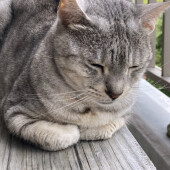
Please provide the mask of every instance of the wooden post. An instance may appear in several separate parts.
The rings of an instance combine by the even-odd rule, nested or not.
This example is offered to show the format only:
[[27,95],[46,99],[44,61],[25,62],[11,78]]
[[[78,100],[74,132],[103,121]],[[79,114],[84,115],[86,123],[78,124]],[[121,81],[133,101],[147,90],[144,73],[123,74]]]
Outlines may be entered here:
[[126,0],[133,3],[136,3],[136,0]]
[[136,0],[136,4],[143,4],[143,0]]
[[[164,15],[163,20],[163,55],[162,64],[163,62],[162,71],[162,76],[165,77],[170,77],[170,10],[167,10]],[[164,0],[165,2],[170,1],[170,0]]]

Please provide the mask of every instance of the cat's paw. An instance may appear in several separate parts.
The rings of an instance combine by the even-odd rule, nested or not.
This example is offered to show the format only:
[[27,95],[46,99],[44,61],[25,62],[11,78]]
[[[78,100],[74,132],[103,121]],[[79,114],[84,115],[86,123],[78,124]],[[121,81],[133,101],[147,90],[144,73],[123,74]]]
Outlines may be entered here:
[[122,127],[125,123],[125,122],[124,118],[119,118],[121,119],[116,120],[113,122],[111,122],[111,123],[97,128],[83,129],[80,130],[80,139],[83,140],[99,140],[103,139],[103,140],[111,138],[116,131]]
[[77,126],[71,125],[65,125],[67,126],[66,128],[67,134],[66,132],[63,136],[62,134],[61,145],[63,149],[68,147],[72,145],[77,143],[79,141],[80,137],[80,132]]
[[79,141],[80,137],[80,133],[78,127],[73,125],[64,125],[62,129],[60,126],[60,129],[56,129],[56,134],[54,129],[53,133],[50,132],[47,132],[45,140],[41,142],[41,148],[46,149],[44,150],[54,151],[61,150],[67,148],[72,145],[76,144]]
[[109,129],[110,130],[103,128],[100,127],[100,128],[87,129],[81,130],[80,135],[80,139],[83,140],[102,140],[111,138],[114,132]]
[[35,122],[34,123],[35,120],[29,118],[23,114],[19,112],[16,112],[17,114],[11,118],[9,118],[9,115],[14,114],[13,109],[12,107],[5,115],[5,120],[8,120],[7,124],[6,124],[9,130],[19,136],[28,141],[41,147],[42,149],[50,151],[55,151],[59,150],[64,149],[78,142],[80,137],[80,133],[78,127],[75,125],[65,125],[57,123],[58,122],[55,123],[43,120],[39,120]]

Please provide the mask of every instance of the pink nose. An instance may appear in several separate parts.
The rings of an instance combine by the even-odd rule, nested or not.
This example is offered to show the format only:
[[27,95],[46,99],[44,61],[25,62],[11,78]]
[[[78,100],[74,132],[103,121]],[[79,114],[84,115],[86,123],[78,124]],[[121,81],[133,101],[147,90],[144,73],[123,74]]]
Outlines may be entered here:
[[118,94],[114,94],[108,91],[106,91],[106,94],[113,100],[114,100],[121,96],[122,93]]

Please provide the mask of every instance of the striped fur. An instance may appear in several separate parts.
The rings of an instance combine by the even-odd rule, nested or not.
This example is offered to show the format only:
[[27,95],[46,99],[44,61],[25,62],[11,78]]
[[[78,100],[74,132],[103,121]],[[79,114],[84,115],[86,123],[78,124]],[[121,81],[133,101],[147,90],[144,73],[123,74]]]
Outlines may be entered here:
[[[124,125],[126,120],[131,112],[132,107],[135,101],[136,91],[134,87],[144,72],[152,57],[150,42],[148,33],[142,24],[142,8],[124,0],[61,0],[59,11],[57,13],[58,1],[54,0],[14,0],[8,1],[4,0],[0,0],[0,87],[1,91],[0,96],[2,98],[1,107],[2,115],[10,132],[45,149],[54,151],[66,148],[82,139],[85,140],[94,140],[110,138],[116,131]],[[113,94],[122,94],[115,100],[112,99]],[[70,8],[70,4],[74,5],[74,10]],[[112,95],[108,95],[108,90]]]

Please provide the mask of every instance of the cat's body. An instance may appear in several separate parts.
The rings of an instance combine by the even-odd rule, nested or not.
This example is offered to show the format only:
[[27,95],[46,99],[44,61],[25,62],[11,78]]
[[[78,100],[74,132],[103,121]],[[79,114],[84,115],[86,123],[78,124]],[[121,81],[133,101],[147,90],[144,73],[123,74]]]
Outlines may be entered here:
[[[149,62],[151,58],[151,50],[148,35],[143,30],[138,19],[137,11],[131,3],[120,0],[111,0],[105,1],[99,4],[100,0],[92,1],[77,1],[79,5],[86,15],[80,10],[74,0],[63,0],[60,5],[57,20],[57,11],[58,3],[53,0],[33,0],[29,1],[19,0],[12,0],[8,2],[10,12],[6,11],[9,16],[0,26],[0,59],[0,85],[2,102],[1,108],[4,119],[8,128],[11,132],[48,150],[56,150],[65,148],[75,143],[81,139],[89,140],[104,139],[110,138],[114,132],[124,125],[127,116],[130,112],[135,100],[135,94],[133,86],[141,76]],[[127,66],[127,61],[133,65],[142,63],[144,65],[138,71],[129,73]],[[95,63],[90,66],[87,61],[92,60],[96,62],[95,56],[101,62],[105,64],[108,68],[102,72],[102,68],[95,68],[102,66]],[[73,5],[72,11],[76,10],[77,13],[71,17],[68,9],[67,3]],[[140,55],[145,57],[140,59]],[[109,4],[113,6],[108,7]]]

